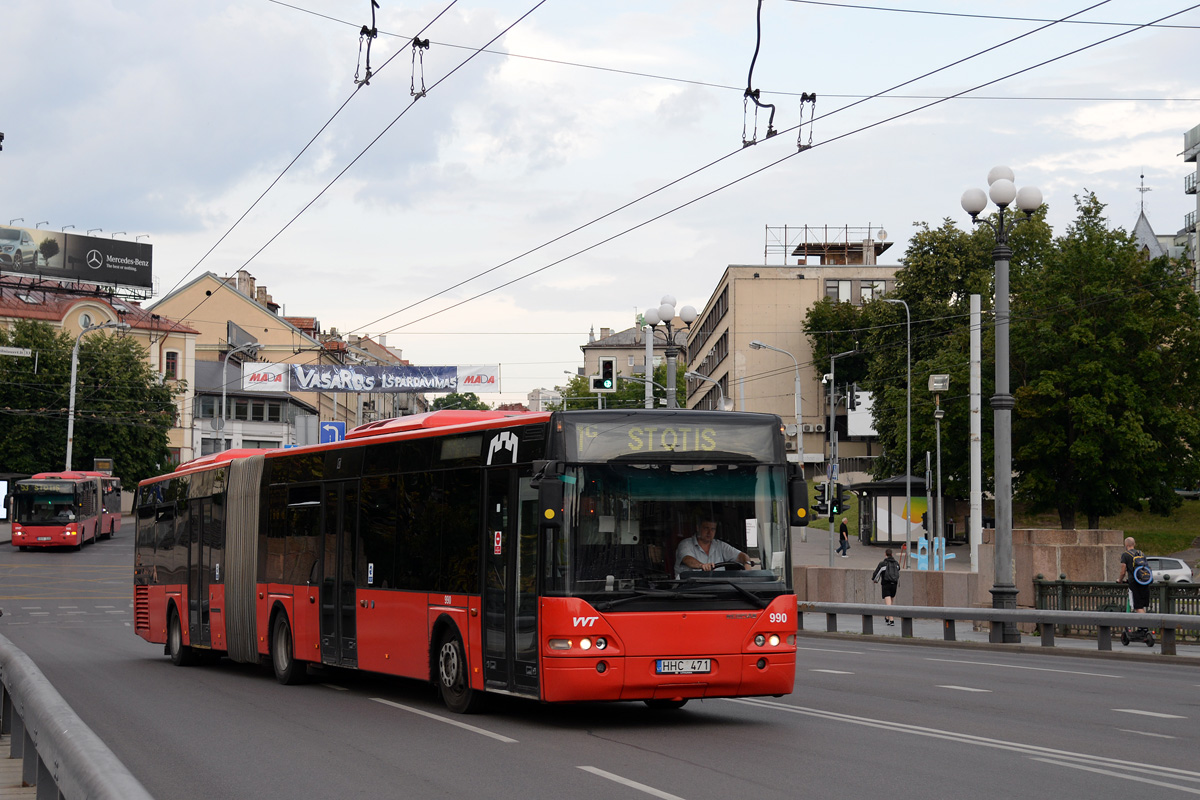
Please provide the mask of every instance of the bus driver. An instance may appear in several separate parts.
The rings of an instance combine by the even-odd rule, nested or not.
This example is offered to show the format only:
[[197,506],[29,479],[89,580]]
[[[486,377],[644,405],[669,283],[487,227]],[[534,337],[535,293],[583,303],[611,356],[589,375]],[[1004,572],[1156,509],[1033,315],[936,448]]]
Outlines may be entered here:
[[706,519],[701,521],[697,533],[679,543],[676,553],[675,573],[678,578],[684,569],[695,570],[712,571],[715,565],[725,562],[738,562],[747,566],[753,565],[754,560],[728,543],[715,539],[718,523],[714,520]]

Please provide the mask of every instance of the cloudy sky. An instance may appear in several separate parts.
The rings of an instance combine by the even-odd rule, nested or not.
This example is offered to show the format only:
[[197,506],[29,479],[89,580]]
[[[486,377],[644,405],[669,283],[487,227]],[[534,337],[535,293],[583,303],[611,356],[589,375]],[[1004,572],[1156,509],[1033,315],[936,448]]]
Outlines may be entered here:
[[[7,0],[0,91],[0,223],[150,237],[160,294],[204,270],[227,275],[245,266],[291,315],[316,316],[326,329],[386,336],[416,364],[501,364],[506,401],[563,382],[591,328],[624,328],[665,294],[702,308],[727,264],[763,263],[766,226],[883,226],[895,244],[883,260],[895,263],[919,221],[966,220],[958,198],[999,163],[1044,191],[1057,232],[1073,218],[1073,195],[1088,189],[1107,203],[1112,225],[1132,229],[1143,197],[1137,190],[1144,172],[1146,213],[1159,233],[1175,232],[1196,202],[1184,193],[1183,133],[1200,123],[1200,90],[1195,83],[1200,11],[1184,0],[1013,0],[998,5],[954,0],[875,0],[871,3],[764,0],[758,36],[755,0],[441,0],[432,4],[378,0],[371,83],[355,89],[366,68],[359,32],[371,19],[370,0]],[[742,106],[757,43],[752,85],[775,110],[776,137],[765,138],[768,112]],[[816,93],[815,120],[806,104],[800,135],[801,93]]]

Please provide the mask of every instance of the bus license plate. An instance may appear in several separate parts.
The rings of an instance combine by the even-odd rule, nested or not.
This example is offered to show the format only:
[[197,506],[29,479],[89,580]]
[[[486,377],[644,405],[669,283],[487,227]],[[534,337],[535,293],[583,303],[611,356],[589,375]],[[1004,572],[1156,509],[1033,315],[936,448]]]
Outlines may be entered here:
[[53,537],[47,536],[38,536],[36,541],[51,541]]
[[711,672],[711,659],[659,659],[656,663],[656,674],[702,674]]

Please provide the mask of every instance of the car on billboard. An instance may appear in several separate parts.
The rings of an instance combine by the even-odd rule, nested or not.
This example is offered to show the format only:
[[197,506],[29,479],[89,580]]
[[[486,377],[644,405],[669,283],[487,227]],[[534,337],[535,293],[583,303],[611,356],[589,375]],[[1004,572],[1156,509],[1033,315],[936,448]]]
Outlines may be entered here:
[[0,265],[19,267],[27,265],[36,267],[38,263],[38,250],[32,237],[27,231],[21,229],[0,227]]

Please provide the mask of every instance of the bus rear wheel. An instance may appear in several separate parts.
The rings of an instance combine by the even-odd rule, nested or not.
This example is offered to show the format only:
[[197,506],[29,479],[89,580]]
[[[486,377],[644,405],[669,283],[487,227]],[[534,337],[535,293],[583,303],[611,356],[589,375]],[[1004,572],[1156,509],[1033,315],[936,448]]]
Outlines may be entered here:
[[167,648],[172,662],[175,666],[190,666],[196,663],[196,656],[191,647],[183,644],[182,629],[178,614],[172,611],[169,619]]
[[461,637],[455,628],[447,628],[441,636],[437,656],[438,684],[442,700],[449,710],[456,713],[474,713],[480,710],[483,704],[483,693],[470,688],[465,653]]
[[286,614],[278,613],[272,626],[271,643],[271,660],[275,676],[279,683],[285,685],[297,685],[307,682],[307,664],[295,660],[292,634]]

